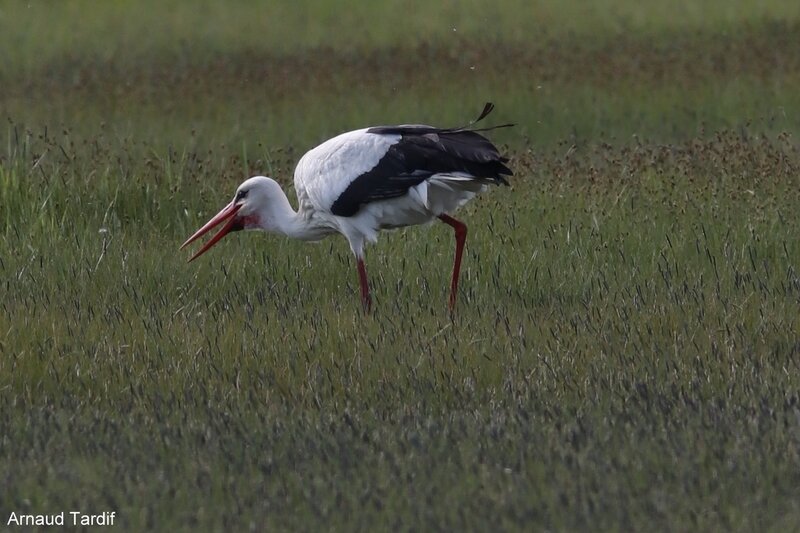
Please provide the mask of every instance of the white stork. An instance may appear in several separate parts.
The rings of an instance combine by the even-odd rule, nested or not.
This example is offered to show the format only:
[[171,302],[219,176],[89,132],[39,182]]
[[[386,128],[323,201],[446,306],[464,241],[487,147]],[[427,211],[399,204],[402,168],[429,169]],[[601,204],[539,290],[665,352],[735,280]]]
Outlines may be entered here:
[[309,241],[316,241],[334,233],[340,233],[346,238],[356,259],[363,307],[369,312],[371,300],[364,259],[365,242],[377,242],[378,231],[425,223],[437,218],[454,228],[456,244],[449,305],[451,312],[455,306],[462,254],[467,232],[466,224],[448,215],[491,184],[509,185],[504,176],[513,174],[496,147],[478,132],[511,126],[510,124],[481,129],[471,127],[490,113],[494,106],[488,102],[477,119],[464,127],[440,128],[424,125],[381,126],[361,129],[341,134],[308,151],[298,162],[294,175],[294,183],[299,205],[297,212],[293,209],[278,183],[268,177],[258,176],[248,179],[238,187],[232,201],[183,243],[182,249],[221,223],[227,222],[189,261],[204,253],[230,232],[245,229],[261,230]]

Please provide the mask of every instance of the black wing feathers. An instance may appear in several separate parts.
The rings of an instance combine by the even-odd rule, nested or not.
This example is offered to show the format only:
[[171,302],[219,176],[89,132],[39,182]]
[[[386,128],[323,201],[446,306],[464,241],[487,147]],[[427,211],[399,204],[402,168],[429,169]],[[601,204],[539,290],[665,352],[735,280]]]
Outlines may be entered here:
[[487,103],[479,117],[467,126],[458,128],[438,128],[422,125],[383,126],[368,129],[367,133],[401,135],[400,141],[391,146],[375,167],[355,179],[331,206],[331,211],[334,215],[346,217],[355,215],[363,205],[373,201],[395,198],[406,194],[408,189],[417,185],[433,175],[459,172],[500,184],[509,185],[504,176],[513,174],[505,164],[509,160],[500,155],[496,147],[478,132],[512,125],[508,124],[480,130],[468,128],[490,113],[493,108],[492,103]]

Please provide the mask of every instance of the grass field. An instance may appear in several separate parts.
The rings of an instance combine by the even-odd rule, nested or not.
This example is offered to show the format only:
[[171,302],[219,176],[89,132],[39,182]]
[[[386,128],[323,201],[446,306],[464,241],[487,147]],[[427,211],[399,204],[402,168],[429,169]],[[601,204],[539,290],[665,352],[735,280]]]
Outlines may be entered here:
[[[116,511],[115,531],[334,530],[787,531],[800,529],[800,157],[800,4],[791,1],[645,3],[621,0],[600,3],[495,1],[376,3],[297,2],[291,7],[260,7],[254,2],[9,2],[0,7],[0,119],[0,530],[10,515]],[[343,238],[311,245],[255,234],[237,234],[191,265],[176,247],[226,202],[242,179],[264,172],[290,188],[294,163],[314,143],[353,127],[394,122],[465,123],[489,100],[498,106],[490,120],[518,124],[490,135],[510,154],[514,187],[493,190],[459,211],[470,228],[458,312],[450,318],[446,302],[453,247],[451,230],[442,224],[388,233],[366,254],[374,291],[374,314],[361,313],[354,262]]]

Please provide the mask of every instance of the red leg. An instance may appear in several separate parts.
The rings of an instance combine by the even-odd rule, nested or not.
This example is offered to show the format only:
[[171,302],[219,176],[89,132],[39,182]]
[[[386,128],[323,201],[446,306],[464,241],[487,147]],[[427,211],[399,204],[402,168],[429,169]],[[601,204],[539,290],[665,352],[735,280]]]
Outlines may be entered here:
[[367,277],[366,268],[363,259],[359,257],[357,263],[361,292],[361,299],[363,308],[368,313],[371,309],[371,300],[369,287]]
[[449,308],[451,312],[454,311],[457,295],[459,278],[462,256],[467,234],[467,227],[464,223],[445,214],[441,214],[438,218],[453,228],[455,233],[456,245],[455,255],[451,283],[451,291],[449,301]]

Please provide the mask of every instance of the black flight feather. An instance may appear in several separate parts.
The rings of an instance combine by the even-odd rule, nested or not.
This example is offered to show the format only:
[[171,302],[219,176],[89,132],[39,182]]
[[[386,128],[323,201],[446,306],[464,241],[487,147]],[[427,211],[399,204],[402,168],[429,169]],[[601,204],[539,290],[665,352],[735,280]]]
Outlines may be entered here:
[[355,215],[362,206],[371,202],[399,197],[407,193],[409,189],[419,184],[435,174],[462,173],[498,184],[509,185],[505,177],[513,174],[505,164],[509,160],[502,156],[494,145],[477,132],[513,126],[509,124],[474,130],[471,126],[483,119],[494,109],[493,104],[487,103],[478,118],[466,126],[455,128],[440,128],[424,125],[381,126],[368,129],[368,133],[380,135],[401,135],[400,140],[391,146],[375,166],[355,179],[336,200],[330,208],[334,215],[346,217]]

